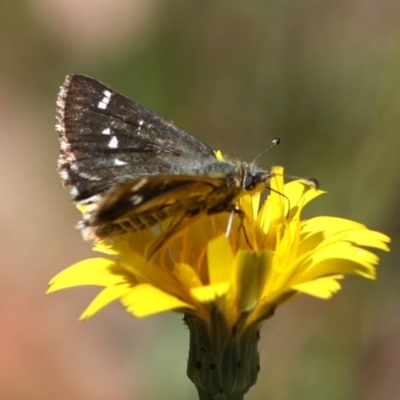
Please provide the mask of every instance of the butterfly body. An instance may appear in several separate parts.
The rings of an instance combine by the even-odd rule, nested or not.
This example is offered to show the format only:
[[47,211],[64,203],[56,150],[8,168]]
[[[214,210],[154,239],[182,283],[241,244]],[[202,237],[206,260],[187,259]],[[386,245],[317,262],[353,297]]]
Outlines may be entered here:
[[87,239],[110,237],[129,231],[136,231],[151,227],[170,217],[174,223],[174,231],[178,230],[183,221],[189,221],[196,216],[235,210],[237,198],[246,193],[264,190],[268,185],[271,174],[269,170],[262,170],[252,164],[218,159],[212,149],[202,142],[129,99],[94,79],[81,75],[68,75],[57,99],[57,127],[61,148],[58,164],[58,170],[64,186],[69,189],[72,199],[77,205],[87,205],[87,210],[78,226]]

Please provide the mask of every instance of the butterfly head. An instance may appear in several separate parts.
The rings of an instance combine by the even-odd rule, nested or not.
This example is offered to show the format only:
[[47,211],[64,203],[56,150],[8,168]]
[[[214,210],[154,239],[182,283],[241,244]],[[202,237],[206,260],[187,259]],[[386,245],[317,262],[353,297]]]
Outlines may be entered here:
[[242,180],[241,185],[243,190],[247,192],[259,192],[264,190],[268,188],[270,179],[272,176],[271,170],[263,170],[257,167],[253,164],[242,164]]

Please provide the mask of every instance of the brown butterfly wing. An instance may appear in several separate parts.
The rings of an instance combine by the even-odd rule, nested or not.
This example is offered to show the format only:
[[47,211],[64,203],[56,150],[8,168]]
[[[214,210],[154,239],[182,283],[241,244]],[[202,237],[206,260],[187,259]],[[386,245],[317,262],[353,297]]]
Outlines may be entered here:
[[239,185],[227,185],[226,179],[186,175],[159,175],[139,178],[127,183],[118,184],[105,193],[103,199],[84,214],[84,218],[80,225],[87,239],[100,238],[117,235],[128,231],[137,231],[151,227],[168,218],[186,219],[201,214],[209,214],[229,210],[233,200],[241,190]]

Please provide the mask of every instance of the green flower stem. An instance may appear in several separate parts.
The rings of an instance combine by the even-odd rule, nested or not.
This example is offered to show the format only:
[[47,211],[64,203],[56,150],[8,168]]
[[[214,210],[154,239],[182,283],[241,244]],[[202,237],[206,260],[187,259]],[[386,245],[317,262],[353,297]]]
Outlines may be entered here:
[[259,370],[259,356],[258,351],[259,331],[261,324],[253,325],[242,330],[237,326],[230,328],[223,314],[214,307],[210,312],[210,320],[206,322],[196,316],[187,314],[184,319],[190,331],[190,344],[187,374],[197,388],[200,400],[243,400],[245,393],[256,383]]

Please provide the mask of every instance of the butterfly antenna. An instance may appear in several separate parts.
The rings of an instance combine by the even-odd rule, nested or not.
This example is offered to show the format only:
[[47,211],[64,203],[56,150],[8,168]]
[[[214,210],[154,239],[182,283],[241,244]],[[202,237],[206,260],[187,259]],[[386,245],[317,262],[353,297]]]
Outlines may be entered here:
[[283,193],[270,187],[267,188],[271,191],[269,192],[273,192],[281,196],[287,201],[288,207],[288,211],[286,217],[287,218],[289,218],[290,210],[291,206],[290,205],[290,199]]
[[273,139],[270,146],[256,157],[251,163],[251,165],[254,165],[258,159],[268,152],[273,148],[279,144],[280,142],[280,138],[276,138],[274,139]]

